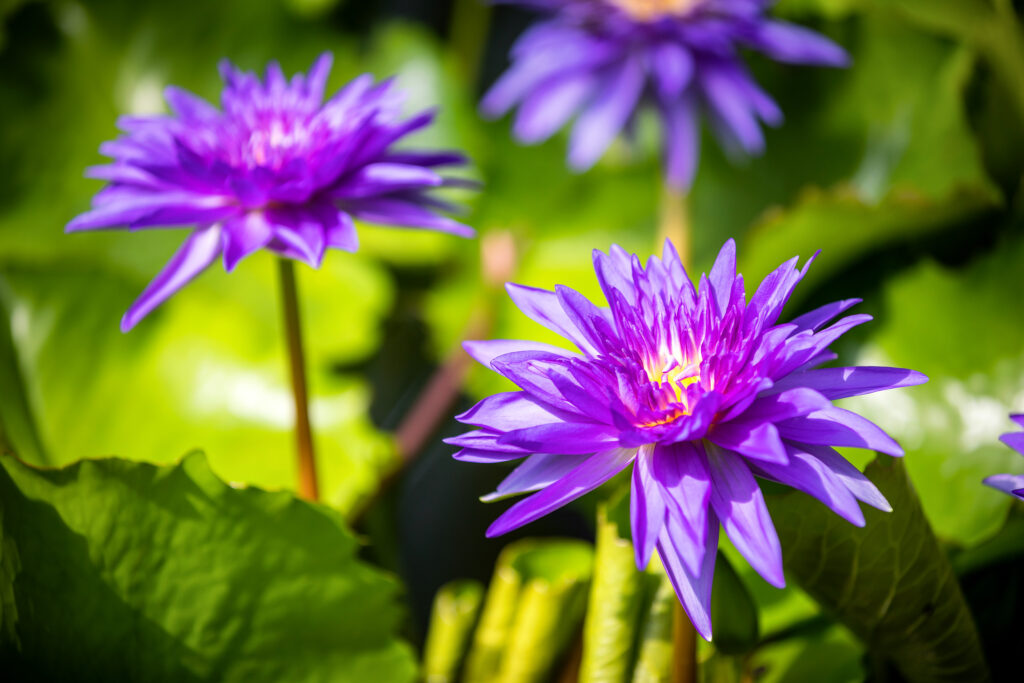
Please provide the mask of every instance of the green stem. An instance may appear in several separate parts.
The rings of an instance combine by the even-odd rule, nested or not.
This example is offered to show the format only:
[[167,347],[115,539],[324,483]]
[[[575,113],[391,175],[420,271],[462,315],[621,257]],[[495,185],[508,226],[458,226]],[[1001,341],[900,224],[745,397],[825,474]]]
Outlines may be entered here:
[[697,654],[696,631],[681,604],[677,598],[674,607],[674,624],[673,635],[674,651],[673,666],[674,670],[673,683],[697,683]]
[[319,494],[312,434],[309,418],[309,407],[297,288],[293,262],[285,258],[278,259],[285,333],[288,347],[292,389],[295,406],[295,431],[298,475],[298,492],[303,498],[315,501],[319,499]]
[[655,246],[655,253],[660,253],[665,239],[671,240],[676,249],[685,268],[689,269],[691,262],[691,231],[688,202],[685,191],[678,190],[665,183],[663,188],[660,203],[658,233],[657,242]]
[[489,3],[478,0],[456,0],[453,6],[450,28],[450,38],[467,83],[474,86],[478,78],[490,25],[492,7]]

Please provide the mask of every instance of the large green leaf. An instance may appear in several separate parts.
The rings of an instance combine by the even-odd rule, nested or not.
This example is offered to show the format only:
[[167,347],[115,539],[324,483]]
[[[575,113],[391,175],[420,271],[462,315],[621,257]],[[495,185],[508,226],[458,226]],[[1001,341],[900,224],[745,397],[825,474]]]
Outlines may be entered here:
[[[178,465],[159,467],[116,459],[84,461],[61,470],[36,470],[7,455],[0,460],[0,505],[3,526],[0,589],[6,629],[0,630],[0,659],[17,680],[270,681],[412,681],[416,670],[409,648],[394,636],[401,613],[395,603],[396,582],[356,559],[357,544],[339,514],[327,508],[299,501],[289,494],[232,488],[215,477],[201,454],[191,454]],[[16,612],[9,618],[7,595],[13,595]]]
[[986,476],[1000,472],[1014,472],[1019,468],[1019,456],[997,440],[1000,434],[1014,428],[1007,414],[1024,409],[1024,356],[1020,340],[1024,339],[1024,319],[1019,315],[1021,294],[1024,290],[1024,240],[1005,240],[990,253],[961,271],[926,262],[892,282],[884,291],[885,316],[857,358],[858,364],[906,366],[928,374],[930,383],[918,388],[847,400],[848,406],[881,424],[899,440],[907,452],[906,465],[917,486],[926,513],[939,536],[971,546],[996,532],[1001,527],[1012,499],[979,483]]
[[909,681],[986,681],[988,674],[977,632],[948,558],[932,532],[901,461],[880,455],[865,471],[894,508],[891,513],[865,509],[866,527],[860,529],[844,521],[818,502],[802,494],[793,493],[771,496],[770,510],[782,544],[787,572],[866,643],[872,655],[890,660]]

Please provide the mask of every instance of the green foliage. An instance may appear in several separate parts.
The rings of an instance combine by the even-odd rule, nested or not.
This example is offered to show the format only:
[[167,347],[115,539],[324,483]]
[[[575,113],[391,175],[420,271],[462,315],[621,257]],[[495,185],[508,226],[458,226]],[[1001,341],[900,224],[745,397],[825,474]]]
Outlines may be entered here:
[[999,530],[1012,500],[1008,497],[978,483],[992,473],[1017,471],[1020,457],[997,440],[999,435],[1013,428],[1006,414],[1021,409],[1021,387],[1024,380],[1024,357],[1020,341],[1024,338],[1024,320],[1011,312],[1019,310],[1024,284],[1024,240],[1004,240],[997,249],[964,270],[954,270],[926,262],[889,283],[884,293],[886,316],[861,353],[860,363],[912,367],[929,375],[930,383],[912,390],[847,400],[848,406],[888,427],[907,449],[906,466],[917,487],[927,515],[939,536],[971,546]]
[[632,683],[667,683],[672,679],[675,618],[675,614],[679,607],[679,600],[659,558],[655,556],[646,571],[649,597],[641,610],[636,660],[633,671]]
[[547,680],[554,665],[577,630],[582,619],[593,566],[593,552],[589,544],[579,541],[546,539],[520,541],[507,546],[498,560],[466,664],[465,680],[469,683],[529,683]]
[[160,467],[115,459],[86,460],[61,470],[30,468],[8,455],[0,459],[0,510],[3,524],[0,563],[0,594],[5,628],[0,631],[0,659],[18,680],[65,680],[84,677],[93,680],[200,681],[413,681],[416,672],[409,648],[394,637],[400,613],[395,603],[396,582],[355,559],[356,543],[336,511],[299,501],[287,493],[228,487],[213,474],[202,455],[192,453],[176,465]]
[[948,559],[931,530],[901,461],[881,456],[865,472],[892,505],[893,513],[865,510],[866,528],[854,527],[806,495],[791,493],[773,497],[770,503],[771,514],[781,538],[786,569],[803,587],[865,642],[873,656],[890,660],[908,681],[938,681],[987,680],[988,674],[976,629]]
[[716,651],[725,654],[741,654],[750,651],[757,642],[759,634],[759,625],[757,609],[752,596],[726,556],[720,552],[716,560],[711,605],[712,623],[714,627],[714,643]]
[[435,597],[424,652],[423,674],[427,683],[448,683],[456,680],[482,605],[484,590],[482,585],[474,581],[464,580],[450,583],[441,587]]
[[579,680],[588,683],[625,683],[630,680],[633,667],[635,645],[638,639],[639,623],[648,584],[646,575],[637,569],[633,545],[630,541],[629,520],[629,492],[628,488],[611,501],[599,507],[596,532],[595,564],[584,628],[583,652]]

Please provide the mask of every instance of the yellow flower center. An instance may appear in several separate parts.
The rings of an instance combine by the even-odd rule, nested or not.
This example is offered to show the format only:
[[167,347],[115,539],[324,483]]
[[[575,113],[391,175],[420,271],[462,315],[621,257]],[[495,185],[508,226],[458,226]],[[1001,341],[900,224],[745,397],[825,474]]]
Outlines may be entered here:
[[671,386],[677,402],[683,402],[685,388],[692,384],[700,381],[700,369],[701,357],[681,360],[665,353],[656,363],[647,365],[646,369],[649,380],[653,383]]
[[639,21],[651,21],[668,16],[680,16],[686,14],[705,0],[610,0],[610,2],[626,12],[631,17]]

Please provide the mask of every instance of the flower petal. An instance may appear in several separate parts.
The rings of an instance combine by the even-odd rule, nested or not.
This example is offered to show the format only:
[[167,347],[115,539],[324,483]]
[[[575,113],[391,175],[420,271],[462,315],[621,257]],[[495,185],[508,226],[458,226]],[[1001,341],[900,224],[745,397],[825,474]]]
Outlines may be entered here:
[[825,446],[820,446],[801,444],[799,448],[815,457],[824,465],[830,469],[835,476],[839,478],[855,498],[875,508],[885,512],[892,512],[892,507],[874,484],[861,472],[832,448]]
[[856,526],[865,526],[865,519],[856,499],[842,481],[826,466],[812,455],[792,445],[787,445],[789,460],[787,465],[764,462],[752,463],[751,468],[754,473],[804,492],[818,499],[837,514]]
[[482,340],[478,341],[465,341],[462,345],[465,351],[480,364],[489,367],[494,359],[505,354],[529,351],[534,351],[567,357],[572,357],[577,355],[562,348],[545,343],[522,340]]
[[510,431],[500,436],[497,443],[511,445],[536,452],[572,454],[585,453],[610,448],[618,442],[617,431],[606,425],[582,422],[554,422]]
[[522,391],[515,391],[495,394],[483,399],[470,409],[455,417],[460,422],[486,428],[494,431],[505,432],[546,424],[572,416],[542,403]]
[[703,549],[703,561],[699,572],[690,572],[682,560],[693,554],[693,547],[689,545],[685,534],[674,535],[667,525],[658,544],[659,555],[677,595],[696,631],[707,641],[711,641],[712,637],[711,610],[710,606],[715,562],[719,535],[718,521],[713,513],[708,513]]
[[571,118],[592,95],[595,87],[595,80],[591,72],[573,73],[550,79],[529,94],[523,102],[518,112],[513,132],[519,140],[527,144],[538,143],[548,139]]
[[590,458],[593,454],[564,455],[556,454],[536,454],[528,457],[507,477],[499,484],[494,492],[481,497],[482,502],[494,502],[508,497],[539,490],[554,483]]
[[707,451],[712,483],[710,502],[726,533],[736,548],[759,574],[771,585],[781,588],[785,586],[782,562],[781,547],[762,494],[750,470],[740,457],[722,449],[710,448]]
[[800,443],[871,449],[897,457],[904,455],[902,448],[878,426],[853,412],[833,406],[802,417],[795,418],[778,423],[779,432],[783,438]]
[[530,497],[515,504],[495,521],[487,531],[487,537],[495,537],[513,530],[537,519],[567,504],[603,484],[627,467],[636,455],[636,449],[611,449],[598,452],[572,470],[569,474]]
[[592,355],[597,355],[598,351],[571,319],[562,306],[556,294],[550,291],[510,283],[506,285],[506,290],[517,307],[532,320],[559,334],[575,344],[583,352]]
[[749,458],[784,465],[788,464],[788,457],[778,429],[771,422],[749,422],[740,419],[718,425],[709,433],[708,438],[712,443]]
[[612,70],[600,88],[598,98],[581,113],[571,133],[568,162],[571,168],[577,171],[584,171],[592,167],[618,135],[634,112],[645,84],[645,76],[642,64],[636,58],[628,58]]
[[222,230],[223,248],[223,259],[225,270],[231,272],[242,259],[267,245],[275,234],[262,211],[250,211],[238,217],[225,222]]
[[660,445],[655,448],[654,478],[664,489],[665,498],[671,511],[669,516],[677,521],[680,529],[689,536],[691,551],[683,555],[682,559],[691,573],[697,574],[704,560],[703,552],[712,484],[705,455],[702,448],[691,443],[685,442],[666,446]]
[[643,446],[638,450],[634,465],[631,487],[630,507],[631,535],[633,541],[637,566],[642,572],[647,566],[664,525],[667,508],[661,493],[661,486],[655,479],[653,471],[653,446]]
[[1014,495],[1019,498],[1024,499],[1024,475],[997,474],[986,478],[982,482],[991,487],[1009,494]]
[[850,65],[850,59],[846,51],[824,36],[801,26],[779,21],[760,21],[753,23],[746,42],[775,60],[784,63],[839,67],[844,67]]
[[856,366],[858,367],[846,367],[815,369],[789,375],[776,381],[770,392],[783,392],[795,387],[807,387],[815,390],[829,400],[836,400],[891,389],[919,385],[928,381],[927,376],[913,370],[884,367]]
[[221,252],[221,231],[218,226],[195,230],[186,240],[170,261],[126,312],[121,321],[121,331],[126,332],[133,328],[144,317],[210,265]]

